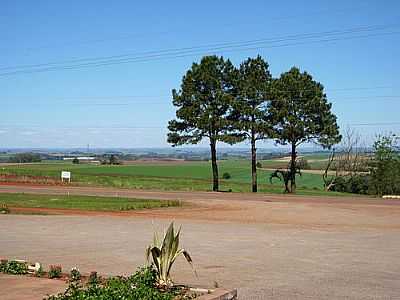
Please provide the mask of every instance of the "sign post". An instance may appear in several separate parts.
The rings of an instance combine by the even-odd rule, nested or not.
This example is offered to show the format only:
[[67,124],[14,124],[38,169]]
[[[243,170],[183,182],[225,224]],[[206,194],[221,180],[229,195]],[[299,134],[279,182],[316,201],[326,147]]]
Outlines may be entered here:
[[66,180],[67,180],[69,184],[71,181],[71,172],[67,171],[61,171],[61,179],[63,183],[65,179]]

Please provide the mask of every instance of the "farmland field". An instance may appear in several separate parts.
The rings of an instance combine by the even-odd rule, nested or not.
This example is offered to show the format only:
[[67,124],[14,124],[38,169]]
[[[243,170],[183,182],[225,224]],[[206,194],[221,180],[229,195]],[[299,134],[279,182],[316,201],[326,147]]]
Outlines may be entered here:
[[[174,190],[210,190],[211,176],[210,162],[201,162],[179,162],[158,164],[153,162],[114,166],[106,165],[73,164],[68,162],[26,164],[18,165],[5,165],[0,168],[0,175],[33,176],[58,180],[62,170],[71,171],[73,183],[84,185],[104,186],[128,188],[143,189]],[[227,171],[232,177],[227,180],[221,180],[221,189],[236,192],[249,192],[251,178],[250,169],[250,161],[244,160],[224,160],[219,162],[219,171],[220,177]],[[303,194],[324,194],[322,178],[319,174],[312,174],[304,173],[297,178],[298,193]],[[282,183],[276,178],[271,185],[268,178],[272,171],[268,169],[258,169],[258,176],[259,188],[261,192],[282,193]],[[287,163],[271,160],[261,162],[264,168],[284,167]],[[333,195],[339,193],[329,193]]]

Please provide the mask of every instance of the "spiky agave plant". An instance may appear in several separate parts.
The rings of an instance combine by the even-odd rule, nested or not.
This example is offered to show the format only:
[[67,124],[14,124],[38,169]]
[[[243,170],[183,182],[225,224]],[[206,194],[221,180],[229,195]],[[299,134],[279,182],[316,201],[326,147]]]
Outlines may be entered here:
[[149,246],[146,250],[146,258],[148,263],[150,263],[150,257],[156,269],[157,275],[157,285],[162,288],[167,288],[173,286],[173,282],[170,276],[171,269],[176,259],[181,255],[183,255],[188,263],[189,263],[194,271],[193,264],[190,254],[184,249],[179,248],[179,240],[181,228],[175,233],[173,221],[169,226],[167,230],[164,234],[163,239],[160,239],[156,231],[153,238],[153,244]]

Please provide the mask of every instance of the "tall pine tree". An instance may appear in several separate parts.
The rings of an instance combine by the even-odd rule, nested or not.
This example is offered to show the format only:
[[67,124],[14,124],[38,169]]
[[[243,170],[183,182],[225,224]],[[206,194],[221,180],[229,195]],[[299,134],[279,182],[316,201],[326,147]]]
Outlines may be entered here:
[[271,137],[271,128],[270,123],[267,118],[267,103],[271,81],[271,76],[268,63],[263,60],[260,55],[255,58],[249,58],[241,64],[237,72],[235,84],[235,100],[233,104],[233,110],[232,114],[229,118],[234,122],[235,128],[241,135],[250,141],[251,147],[251,163],[252,185],[252,192],[257,192],[257,166],[256,141]]
[[222,57],[212,56],[206,56],[202,58],[200,63],[193,63],[192,67],[183,77],[180,89],[179,91],[173,90],[173,105],[177,107],[176,115],[177,119],[169,121],[168,130],[168,142],[175,146],[185,144],[196,144],[205,138],[209,140],[210,146],[213,181],[213,191],[219,191],[219,182],[216,145],[218,141],[232,144],[242,140],[239,134],[232,133],[231,123],[227,118],[231,111],[233,96],[235,69],[231,62]]
[[277,142],[284,145],[289,144],[291,148],[290,177],[291,186],[290,191],[295,193],[296,183],[296,171],[297,147],[303,143],[312,141],[321,145],[325,148],[329,148],[336,143],[340,142],[341,138],[335,116],[331,110],[332,104],[328,100],[321,83],[314,81],[311,75],[306,72],[301,73],[298,68],[294,67],[289,71],[284,73],[277,79],[273,80],[272,89],[272,100],[269,106],[269,113],[271,121],[274,125],[274,134]]

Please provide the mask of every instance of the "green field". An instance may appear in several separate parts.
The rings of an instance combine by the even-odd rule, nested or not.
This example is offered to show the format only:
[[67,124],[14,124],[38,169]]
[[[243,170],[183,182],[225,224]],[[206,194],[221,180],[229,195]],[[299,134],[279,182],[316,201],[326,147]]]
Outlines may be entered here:
[[[207,191],[211,189],[211,169],[210,162],[192,162],[164,164],[151,163],[130,165],[96,165],[64,163],[42,163],[22,165],[12,165],[0,167],[0,174],[38,176],[50,177],[58,180],[62,170],[72,172],[72,183],[84,185],[101,186],[141,189],[174,190],[202,190]],[[249,160],[224,160],[219,162],[219,172],[221,177],[224,172],[230,173],[232,179],[220,181],[221,190],[237,192],[249,192],[251,179]],[[321,175],[303,173],[303,176],[297,178],[298,194],[325,194]],[[283,191],[282,183],[275,179],[272,185],[268,182],[271,171],[259,169],[258,174],[259,190],[262,192],[279,193]],[[263,161],[263,167],[270,168],[265,164],[267,161]]]
[[75,209],[97,211],[118,211],[133,210],[155,208],[177,206],[181,205],[179,201],[166,201],[162,200],[140,199],[123,198],[113,197],[78,196],[54,195],[24,194],[16,194],[0,193],[0,204],[5,204],[9,207],[45,208],[66,209]]
[[[324,170],[327,164],[329,156],[329,154],[325,153],[321,153],[317,154],[306,154],[301,156],[307,160],[311,170]],[[262,160],[260,161],[262,164],[264,168],[286,168],[288,164],[288,162],[283,161],[279,159],[273,159],[269,160]]]

